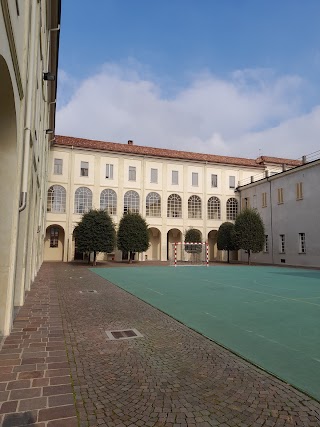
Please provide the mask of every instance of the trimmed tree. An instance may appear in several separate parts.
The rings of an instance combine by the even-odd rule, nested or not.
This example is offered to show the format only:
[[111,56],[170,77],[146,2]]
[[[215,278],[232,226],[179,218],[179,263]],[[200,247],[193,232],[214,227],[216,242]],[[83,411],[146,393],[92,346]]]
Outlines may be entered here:
[[116,241],[116,235],[114,223],[108,213],[103,210],[91,210],[83,215],[81,220],[75,229],[74,234],[77,241],[77,247],[80,252],[85,252],[94,253],[93,265],[96,265],[96,256],[98,252],[110,253],[114,249]]
[[237,217],[235,223],[235,231],[238,247],[248,252],[248,264],[250,264],[250,258],[251,252],[256,253],[262,251],[264,244],[264,236],[265,234],[264,229],[264,225],[261,217],[259,213],[256,209],[248,208],[242,211]]
[[147,250],[149,246],[149,238],[148,225],[145,220],[139,213],[133,213],[129,212],[124,214],[120,221],[118,229],[117,238],[117,246],[121,251],[129,253],[129,262],[133,261],[132,260],[132,255],[137,252],[139,253]]
[[[186,231],[185,236],[184,242],[187,243],[201,243],[202,241],[201,233],[199,230],[190,228]],[[199,255],[202,251],[202,245],[189,245],[185,244],[184,247],[186,252],[191,254],[192,258],[196,258],[198,253]]]
[[218,250],[222,250],[227,251],[227,261],[229,264],[230,260],[230,251],[233,251],[238,249],[235,233],[235,227],[233,223],[229,222],[225,222],[220,225],[217,236],[217,246]]

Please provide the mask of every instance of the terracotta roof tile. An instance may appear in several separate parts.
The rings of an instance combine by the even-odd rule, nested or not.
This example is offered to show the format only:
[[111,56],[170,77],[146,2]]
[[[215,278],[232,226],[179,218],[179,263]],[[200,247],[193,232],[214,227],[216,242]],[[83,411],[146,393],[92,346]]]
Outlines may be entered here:
[[[253,159],[233,157],[198,153],[158,148],[120,143],[99,141],[67,136],[62,136],[56,135],[54,145],[67,146],[71,146],[79,148],[122,153],[139,155],[143,155],[176,159],[187,160],[202,161],[212,163],[218,163],[250,167],[255,168],[263,168],[264,162],[262,161],[258,162],[258,159]],[[281,162],[277,161],[276,163],[285,163],[289,165],[291,160],[287,159],[281,159]],[[261,157],[260,159],[280,159],[269,157]]]
[[302,164],[302,161],[298,160],[294,160],[290,159],[273,157],[265,156],[261,156],[256,159],[256,163],[263,164],[269,163],[274,164],[285,164],[289,166],[298,166]]

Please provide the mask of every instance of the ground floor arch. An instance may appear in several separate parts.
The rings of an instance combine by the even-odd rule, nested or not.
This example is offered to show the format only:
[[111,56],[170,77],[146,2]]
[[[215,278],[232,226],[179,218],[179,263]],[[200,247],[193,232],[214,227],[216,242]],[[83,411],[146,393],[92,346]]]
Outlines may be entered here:
[[150,227],[148,230],[149,235],[149,239],[150,245],[148,249],[145,254],[146,260],[153,260],[153,261],[162,259],[161,258],[161,233],[159,229],[155,227]]
[[44,261],[63,261],[64,253],[65,231],[60,225],[54,224],[47,227],[44,245]]
[[178,229],[176,228],[172,228],[174,229],[170,229],[167,233],[167,258],[168,260],[173,259],[173,243],[178,243],[183,241],[183,236],[182,232]]
[[217,248],[217,237],[218,231],[216,230],[211,230],[208,234],[208,241],[209,257],[209,261],[213,261],[222,260],[222,256],[221,251],[220,252]]

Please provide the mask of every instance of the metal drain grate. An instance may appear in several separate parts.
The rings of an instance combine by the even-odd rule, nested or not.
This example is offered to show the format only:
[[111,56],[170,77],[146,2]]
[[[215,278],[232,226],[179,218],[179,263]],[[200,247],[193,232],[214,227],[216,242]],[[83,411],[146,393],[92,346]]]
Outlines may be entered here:
[[142,337],[144,336],[136,329],[132,328],[133,329],[114,330],[110,331],[106,331],[106,334],[109,340],[125,340]]
[[78,292],[81,294],[90,293],[97,293],[97,291],[95,290],[83,290]]

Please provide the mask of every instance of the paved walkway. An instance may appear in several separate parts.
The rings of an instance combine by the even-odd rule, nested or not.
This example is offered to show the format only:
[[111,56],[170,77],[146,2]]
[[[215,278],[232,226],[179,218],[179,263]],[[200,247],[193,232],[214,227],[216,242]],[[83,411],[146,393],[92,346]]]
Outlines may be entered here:
[[[11,334],[6,340],[0,353],[0,400],[4,402],[0,409],[3,427],[26,425],[56,427],[87,426],[121,427],[128,426],[165,426],[169,427],[214,426],[227,427],[320,426],[320,404],[284,383],[263,372],[155,309],[90,272],[86,266],[46,263],[42,268],[24,306],[20,311]],[[129,340],[115,341],[108,340],[105,331],[136,328],[144,337]],[[96,293],[78,293],[87,289],[96,290]]]

